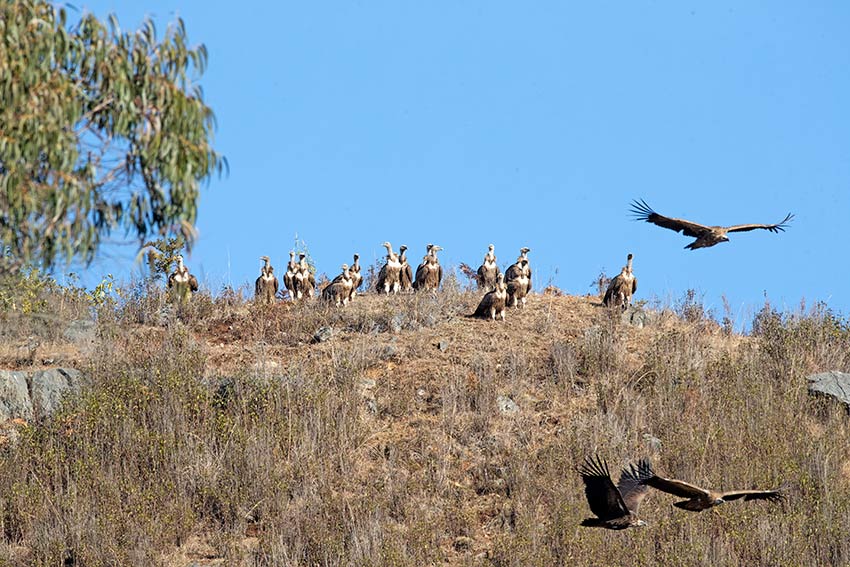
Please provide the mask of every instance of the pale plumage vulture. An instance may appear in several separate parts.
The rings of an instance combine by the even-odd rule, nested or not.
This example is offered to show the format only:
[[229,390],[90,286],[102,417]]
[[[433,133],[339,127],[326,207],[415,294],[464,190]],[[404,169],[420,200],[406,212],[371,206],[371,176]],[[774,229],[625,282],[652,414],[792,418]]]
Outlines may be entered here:
[[583,520],[580,526],[591,527],[600,527],[608,529],[619,530],[646,525],[643,520],[638,519],[637,512],[648,491],[647,480],[653,475],[648,460],[642,459],[637,466],[632,464],[622,469],[618,485],[614,485],[606,462],[596,454],[595,458],[586,458],[584,464],[579,467],[578,471],[585,485],[585,493],[589,507],[596,517]]
[[348,264],[343,264],[341,274],[325,287],[322,292],[322,298],[326,301],[335,303],[336,306],[343,306],[347,305],[351,297],[353,284]]
[[423,258],[422,262],[417,269],[413,284],[413,288],[417,290],[438,290],[442,277],[442,270],[437,257],[437,252],[443,249],[439,246],[429,244],[427,247],[428,252]]
[[726,227],[720,226],[707,226],[681,219],[666,217],[657,213],[643,200],[631,202],[631,210],[636,220],[641,220],[681,233],[686,236],[696,238],[696,240],[684,247],[692,250],[700,248],[710,247],[721,242],[728,242],[727,232],[743,232],[758,229],[764,229],[774,233],[783,232],[795,215],[789,213],[781,222],[774,224],[745,224]]
[[182,255],[177,255],[177,265],[174,272],[169,275],[167,282],[167,287],[171,299],[181,303],[189,300],[194,292],[198,291],[199,287],[197,279],[194,275],[190,274],[188,268],[184,265],[184,261]]
[[401,245],[399,249],[399,260],[401,265],[400,270],[400,290],[407,293],[413,289],[413,275],[412,268],[407,259],[406,252],[408,248],[406,245]]
[[496,276],[496,282],[493,289],[485,294],[474,312],[473,316],[477,317],[488,318],[495,321],[497,316],[505,321],[505,310],[507,299],[507,287],[504,281],[504,274],[500,273]]
[[398,255],[393,252],[391,244],[385,241],[382,245],[387,249],[386,262],[379,272],[376,284],[377,291],[387,294],[391,292],[397,294],[401,286],[400,280],[401,264],[399,260]]
[[622,269],[620,273],[611,280],[605,294],[603,301],[604,305],[611,307],[619,307],[624,310],[628,308],[631,304],[632,297],[637,288],[637,280],[633,273],[632,268],[633,255],[628,253],[627,260],[627,264]]
[[287,270],[284,275],[284,286],[287,290],[289,294],[289,298],[292,300],[296,300],[296,292],[295,283],[297,274],[299,271],[299,265],[295,260],[295,252],[290,250],[289,254],[290,258],[287,266]]
[[279,288],[279,283],[277,278],[274,274],[274,269],[270,262],[269,256],[261,256],[260,258],[265,263],[261,268],[261,273],[255,282],[255,300],[261,303],[268,304],[274,303],[277,292]]
[[315,278],[306,260],[306,254],[300,252],[299,259],[298,270],[295,275],[294,281],[295,285],[295,300],[308,299],[313,298],[315,291]]
[[530,287],[530,275],[527,274],[531,270],[527,268],[528,260],[523,258],[511,268],[517,268],[513,278],[507,284],[507,304],[511,307],[517,308],[525,306]]
[[477,271],[477,281],[479,289],[491,289],[496,283],[497,277],[500,273],[496,257],[494,253],[494,245],[490,244],[481,265]]
[[726,502],[739,499],[747,500],[766,500],[774,502],[781,500],[783,496],[781,490],[748,490],[716,491],[699,487],[681,480],[665,478],[653,474],[645,483],[658,490],[686,499],[672,504],[681,509],[698,512],[717,506]]

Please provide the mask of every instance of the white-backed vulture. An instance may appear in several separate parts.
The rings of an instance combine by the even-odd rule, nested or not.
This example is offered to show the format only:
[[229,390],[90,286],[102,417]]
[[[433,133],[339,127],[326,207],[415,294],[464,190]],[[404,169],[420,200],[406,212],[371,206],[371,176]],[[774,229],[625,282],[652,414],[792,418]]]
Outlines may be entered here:
[[487,318],[495,321],[497,316],[505,321],[505,310],[507,298],[507,287],[504,281],[504,274],[499,273],[496,278],[496,282],[493,289],[485,294],[481,300],[473,316]]
[[595,459],[587,458],[578,470],[585,485],[585,493],[588,504],[595,517],[584,519],[580,525],[586,527],[598,527],[615,530],[619,530],[647,525],[643,520],[638,519],[637,512],[648,491],[647,481],[653,475],[648,461],[642,459],[636,467],[632,464],[622,469],[618,485],[614,485],[606,462],[596,455]]
[[679,480],[660,477],[654,474],[645,483],[656,489],[686,499],[672,504],[681,509],[698,512],[717,506],[726,502],[739,499],[750,500],[766,500],[774,502],[781,500],[783,496],[781,490],[751,490],[717,491],[707,489]]
[[611,280],[605,294],[603,301],[604,305],[611,307],[617,306],[624,310],[631,306],[632,297],[637,288],[637,280],[633,273],[632,268],[633,255],[630,253],[627,257],[627,264],[622,269],[620,273]]
[[305,299],[309,299],[313,297],[315,292],[315,278],[310,269],[309,265],[306,260],[306,254],[300,252],[298,270],[295,276],[295,300]]
[[279,288],[279,283],[277,278],[274,274],[274,269],[270,262],[269,256],[261,256],[260,259],[264,261],[264,265],[261,269],[261,273],[255,282],[255,300],[261,303],[268,304],[274,303],[277,292]]
[[490,244],[481,266],[477,269],[477,281],[479,289],[490,289],[496,284],[496,280],[500,272],[494,252],[494,245]]
[[343,263],[341,274],[335,278],[332,282],[325,287],[322,292],[322,298],[326,301],[333,302],[338,306],[345,306],[349,302],[352,293],[353,283],[348,265]]
[[382,245],[387,249],[386,262],[379,272],[376,284],[376,288],[379,293],[383,291],[385,294],[394,293],[398,293],[400,286],[400,280],[401,264],[399,260],[398,255],[393,252],[391,244],[385,241]]
[[441,246],[428,244],[428,252],[417,269],[413,284],[413,288],[417,290],[438,290],[442,277],[442,269],[439,263],[436,252],[442,250]]
[[169,291],[169,297],[173,300],[182,303],[188,301],[191,297],[193,292],[198,291],[199,287],[197,279],[194,275],[190,274],[188,269],[184,264],[182,255],[177,255],[177,265],[174,272],[169,275],[167,282],[167,288]]
[[[532,286],[531,280],[532,272],[527,256],[530,250],[527,246],[520,249],[520,255],[517,259],[517,261],[506,270],[505,282],[509,284],[514,280],[520,277],[520,275],[524,275],[528,279],[527,288],[527,293],[530,293]],[[524,259],[525,263],[524,267],[521,265]]]
[[287,266],[287,270],[284,276],[284,285],[288,292],[290,300],[296,300],[296,290],[295,283],[297,274],[299,271],[299,264],[294,260],[295,255],[295,251],[290,251],[289,254],[290,258]]
[[401,265],[400,272],[400,290],[403,292],[410,292],[413,288],[413,275],[412,268],[407,259],[406,252],[408,248],[405,244],[400,246],[399,260]]
[[700,248],[710,247],[721,242],[728,242],[727,233],[749,231],[757,229],[764,229],[774,233],[783,232],[795,215],[789,213],[781,222],[774,224],[745,224],[726,227],[720,226],[707,226],[681,219],[666,217],[657,213],[643,200],[636,200],[631,203],[634,220],[642,220],[686,235],[697,239],[684,248],[694,250]]
[[513,278],[507,284],[507,305],[516,308],[525,306],[530,287],[530,277],[527,273],[527,268],[528,260],[523,258],[519,263],[512,266],[517,268]]

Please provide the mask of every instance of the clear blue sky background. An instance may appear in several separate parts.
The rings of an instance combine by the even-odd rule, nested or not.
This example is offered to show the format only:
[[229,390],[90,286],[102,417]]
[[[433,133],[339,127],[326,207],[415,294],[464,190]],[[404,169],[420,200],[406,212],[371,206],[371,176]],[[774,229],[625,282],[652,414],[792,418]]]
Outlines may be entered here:
[[[200,81],[218,120],[216,147],[229,158],[230,176],[210,181],[200,200],[198,245],[186,263],[214,289],[255,279],[264,253],[282,268],[296,233],[306,241],[320,271],[333,275],[357,250],[368,263],[382,255],[381,241],[408,245],[418,259],[428,241],[443,245],[443,265],[479,264],[488,243],[494,243],[501,265],[514,260],[520,247],[529,245],[538,288],[549,281],[571,293],[586,293],[599,270],[614,274],[633,251],[640,298],[676,299],[693,287],[720,313],[725,294],[739,320],[747,321],[768,295],[773,304],[790,310],[821,299],[846,315],[850,310],[848,295],[847,227],[850,209],[850,2],[729,2],[320,2],[242,3],[179,0],[103,1],[77,4],[100,17],[114,11],[124,29],[138,27],[145,15],[152,15],[161,33],[177,14],[185,19],[191,42],[207,44],[210,68]],[[793,227],[779,236],[763,231],[731,234],[732,242],[693,252],[682,249],[691,240],[665,229],[629,220],[629,201],[642,197],[660,213],[710,224],[773,223],[794,212]],[[95,281],[108,270],[126,278],[133,252],[126,248],[89,266],[84,280]]]

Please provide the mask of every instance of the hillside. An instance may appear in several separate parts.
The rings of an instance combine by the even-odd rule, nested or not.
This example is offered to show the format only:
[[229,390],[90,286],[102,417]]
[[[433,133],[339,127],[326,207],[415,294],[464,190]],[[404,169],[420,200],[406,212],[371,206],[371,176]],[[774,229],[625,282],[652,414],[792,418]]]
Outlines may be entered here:
[[[818,370],[850,370],[849,324],[822,307],[791,315],[763,309],[751,337],[725,331],[691,296],[673,307],[652,312],[646,327],[631,326],[590,296],[535,295],[502,324],[468,318],[480,296],[450,282],[442,292],[391,297],[364,295],[342,310],[320,304],[256,306],[232,292],[197,295],[186,308],[172,310],[158,291],[138,286],[117,303],[99,306],[94,344],[77,344],[62,330],[89,310],[82,294],[45,288],[37,310],[5,312],[0,364],[9,370],[65,366],[79,369],[92,383],[48,420],[7,425],[0,456],[0,565],[415,565],[820,565],[850,563],[850,420],[842,405],[807,394],[805,376]],[[702,514],[673,509],[674,496],[651,492],[640,511],[648,527],[618,532],[581,528],[579,522],[590,515],[576,465],[597,451],[614,470],[642,456],[650,457],[657,472],[715,488],[785,488],[784,503],[733,502]]]

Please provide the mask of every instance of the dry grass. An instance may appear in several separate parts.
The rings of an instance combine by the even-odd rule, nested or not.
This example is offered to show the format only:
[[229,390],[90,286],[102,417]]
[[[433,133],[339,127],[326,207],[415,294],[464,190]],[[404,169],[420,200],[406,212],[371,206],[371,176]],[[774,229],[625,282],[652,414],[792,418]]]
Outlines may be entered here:
[[[154,289],[139,289],[121,305],[100,310],[97,348],[79,358],[94,384],[47,423],[23,429],[19,442],[0,449],[0,565],[193,565],[435,565],[821,565],[850,563],[850,422],[843,407],[807,395],[805,374],[826,369],[850,370],[850,332],[846,321],[821,308],[793,316],[762,310],[749,337],[727,333],[689,296],[643,330],[625,326],[595,298],[536,294],[524,310],[509,312],[506,324],[467,318],[480,296],[453,284],[442,292],[386,297],[367,293],[342,311],[318,302],[257,308],[233,292],[201,296],[181,310],[170,310]],[[719,488],[787,485],[789,497],[784,504],[734,503],[700,515],[674,509],[667,494],[652,493],[641,512],[649,527],[620,533],[578,527],[589,514],[575,465],[597,450],[615,467],[648,454],[660,472]],[[498,408],[498,397],[513,399],[520,411],[505,415]],[[321,326],[335,329],[330,340],[316,344],[312,337]],[[651,447],[644,435],[660,438],[660,449]]]

